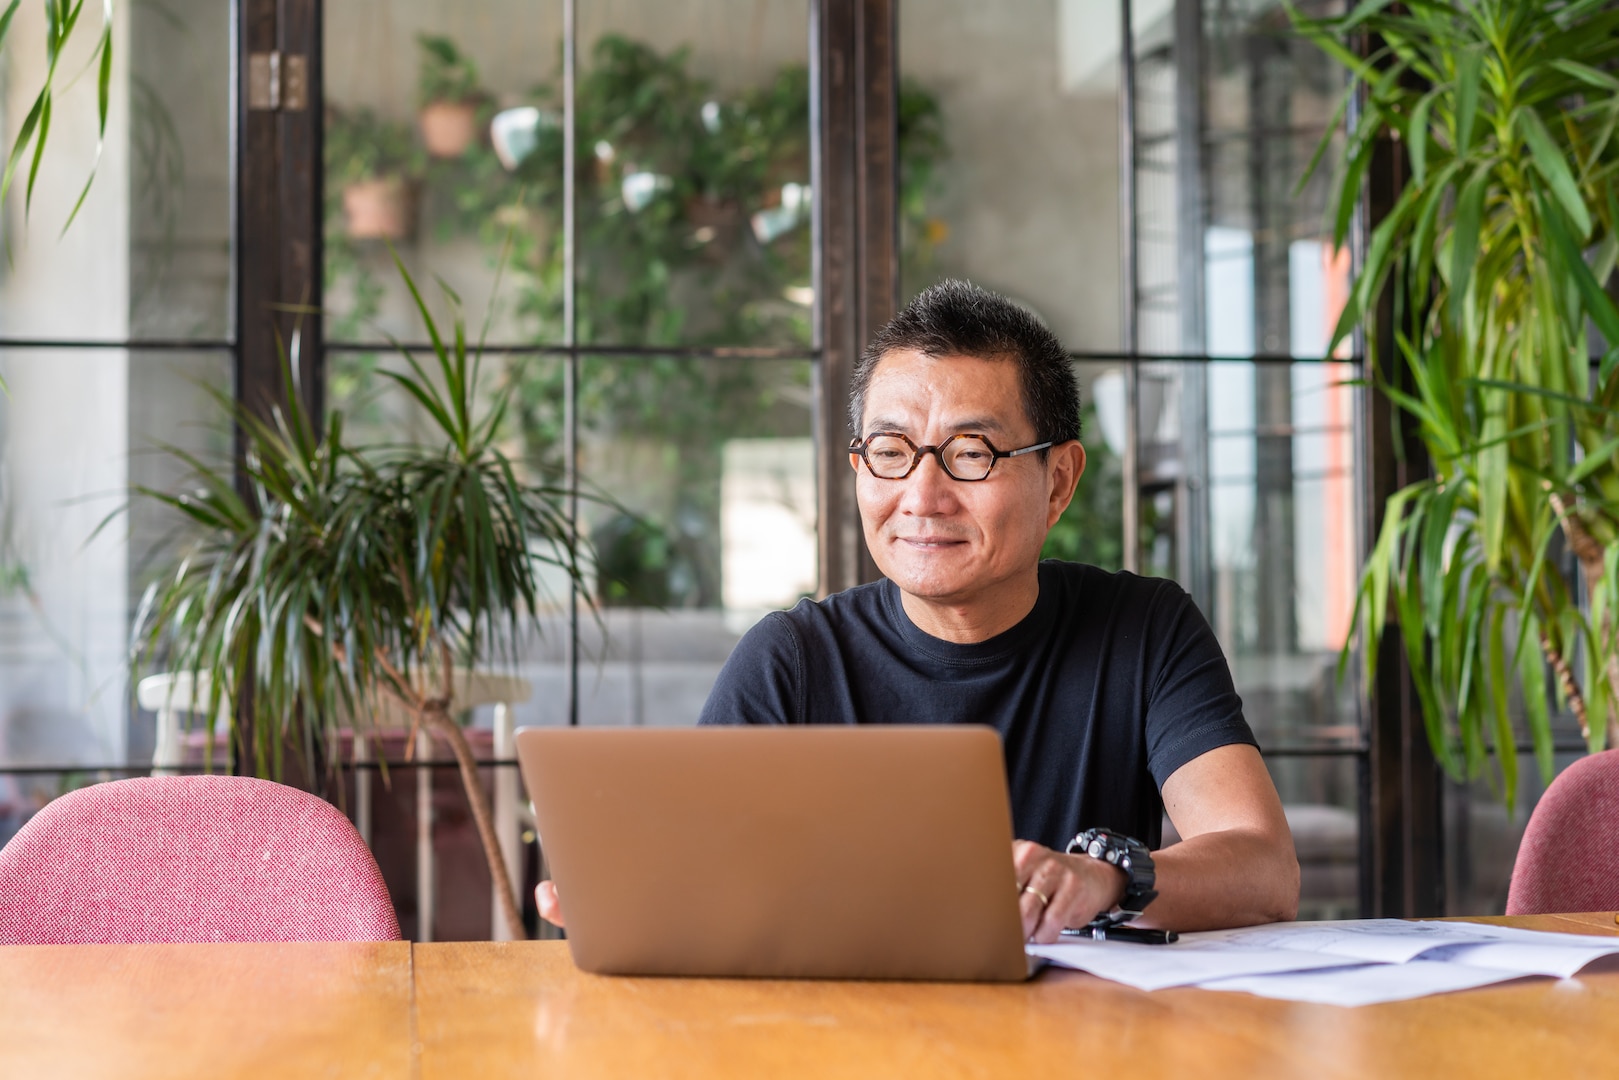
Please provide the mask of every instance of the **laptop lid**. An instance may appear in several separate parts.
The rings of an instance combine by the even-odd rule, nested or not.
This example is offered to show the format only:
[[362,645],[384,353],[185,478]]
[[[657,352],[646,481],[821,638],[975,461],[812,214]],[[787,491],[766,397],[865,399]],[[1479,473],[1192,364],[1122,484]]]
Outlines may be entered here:
[[572,958],[586,972],[630,974],[1021,981],[1030,970],[1024,953],[1011,850],[1012,832],[1000,740],[991,728],[974,726],[716,727],[685,729],[521,729],[516,743],[544,851],[564,909]]

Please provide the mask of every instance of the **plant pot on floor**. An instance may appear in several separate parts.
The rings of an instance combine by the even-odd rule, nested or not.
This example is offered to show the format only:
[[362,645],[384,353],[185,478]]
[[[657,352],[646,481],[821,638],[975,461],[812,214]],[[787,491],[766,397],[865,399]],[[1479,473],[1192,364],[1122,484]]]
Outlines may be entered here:
[[342,203],[346,233],[351,239],[403,240],[414,234],[416,210],[415,192],[409,182],[398,176],[385,176],[352,182],[342,189]]
[[427,153],[433,158],[448,159],[462,157],[478,138],[477,105],[472,102],[437,101],[423,107],[418,118],[419,127]]

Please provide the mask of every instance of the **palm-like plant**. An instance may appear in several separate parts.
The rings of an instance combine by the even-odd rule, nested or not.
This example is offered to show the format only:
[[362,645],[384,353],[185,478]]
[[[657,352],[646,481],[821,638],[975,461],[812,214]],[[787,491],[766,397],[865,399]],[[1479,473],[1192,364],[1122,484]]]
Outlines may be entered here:
[[147,589],[136,620],[135,660],[208,675],[209,701],[191,703],[205,717],[242,702],[253,714],[254,758],[263,774],[277,774],[288,742],[311,749],[345,717],[362,728],[385,699],[405,709],[414,725],[446,739],[453,750],[509,929],[519,938],[523,928],[470,747],[457,722],[452,673],[456,661],[512,660],[521,634],[533,628],[546,595],[539,569],[549,563],[578,583],[583,555],[579,536],[564,509],[565,488],[526,481],[496,442],[506,416],[507,394],[498,391],[480,408],[478,349],[469,347],[457,298],[444,289],[455,316],[452,338],[444,339],[403,264],[398,265],[434,345],[434,360],[425,366],[401,347],[409,371],[384,373],[427,413],[436,442],[362,449],[345,442],[342,413],[333,412],[321,438],[287,378],[286,403],[263,420],[220,395],[246,435],[242,468],[252,497],[240,495],[230,472],[174,450],[194,471],[195,489],[178,495],[142,490],[185,516],[202,532],[175,572]]
[[[1619,4],[1605,0],[1364,0],[1340,18],[1315,20],[1294,13],[1295,25],[1348,68],[1364,108],[1343,151],[1334,236],[1343,243],[1377,142],[1392,137],[1404,145],[1411,177],[1371,239],[1332,345],[1363,324],[1373,344],[1379,296],[1392,287],[1397,357],[1372,357],[1379,386],[1417,425],[1432,462],[1432,476],[1392,495],[1357,601],[1366,663],[1373,664],[1392,602],[1436,754],[1454,776],[1478,775],[1494,742],[1509,802],[1516,784],[1515,740],[1508,713],[1510,673],[1519,673],[1536,757],[1549,780],[1552,745],[1546,672],[1593,750],[1619,739],[1619,467],[1619,311],[1606,291],[1619,255]],[[1573,552],[1577,573],[1559,568],[1558,551]]]

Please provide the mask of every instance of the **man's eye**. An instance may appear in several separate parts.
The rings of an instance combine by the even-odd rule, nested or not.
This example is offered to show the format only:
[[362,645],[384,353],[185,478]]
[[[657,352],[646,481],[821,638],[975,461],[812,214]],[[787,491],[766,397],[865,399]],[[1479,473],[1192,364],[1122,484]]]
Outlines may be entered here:
[[890,462],[904,459],[909,456],[898,449],[890,448],[877,448],[869,450],[869,455],[881,461]]
[[956,452],[955,457],[957,461],[979,463],[989,459],[990,455],[987,450],[977,449],[964,449]]

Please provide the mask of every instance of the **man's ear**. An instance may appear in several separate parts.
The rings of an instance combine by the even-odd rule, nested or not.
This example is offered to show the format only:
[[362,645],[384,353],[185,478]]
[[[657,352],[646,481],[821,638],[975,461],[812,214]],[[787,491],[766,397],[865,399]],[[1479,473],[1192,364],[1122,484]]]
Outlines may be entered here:
[[1051,528],[1069,506],[1086,465],[1086,455],[1082,444],[1077,440],[1071,440],[1050,449],[1047,466],[1050,483],[1048,500],[1047,529]]

